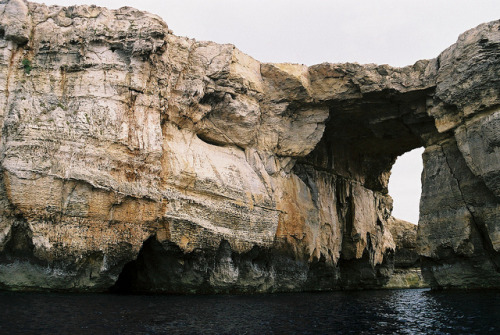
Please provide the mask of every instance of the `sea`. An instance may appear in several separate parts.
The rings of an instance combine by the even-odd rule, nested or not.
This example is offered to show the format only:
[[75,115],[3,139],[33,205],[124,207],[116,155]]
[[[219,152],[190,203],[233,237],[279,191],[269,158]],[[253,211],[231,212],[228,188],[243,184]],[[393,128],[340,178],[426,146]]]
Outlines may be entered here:
[[469,334],[500,334],[500,291],[431,291],[427,289],[406,290],[341,291],[333,292],[242,295],[132,295],[0,292],[0,334],[260,334]]

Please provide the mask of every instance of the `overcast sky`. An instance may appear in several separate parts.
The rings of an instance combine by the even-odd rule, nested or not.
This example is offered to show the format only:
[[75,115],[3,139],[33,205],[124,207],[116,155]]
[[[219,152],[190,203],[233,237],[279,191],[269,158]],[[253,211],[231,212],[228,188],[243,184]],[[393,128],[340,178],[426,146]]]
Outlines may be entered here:
[[[415,63],[419,59],[433,58],[456,41],[459,34],[484,22],[500,19],[500,0],[420,0],[416,1],[402,0],[302,0],[165,0],[161,1],[145,0],[140,1],[92,0],[51,0],[42,2],[52,5],[94,4],[111,8],[130,6],[151,12],[161,16],[176,35],[224,43],[231,43],[244,52],[263,62],[290,62],[310,65],[325,62],[350,62],[388,64],[395,66],[403,66]],[[393,169],[389,190],[394,199],[394,216],[414,223],[418,222],[418,205],[420,193],[421,156],[422,150],[417,150],[401,158]]]

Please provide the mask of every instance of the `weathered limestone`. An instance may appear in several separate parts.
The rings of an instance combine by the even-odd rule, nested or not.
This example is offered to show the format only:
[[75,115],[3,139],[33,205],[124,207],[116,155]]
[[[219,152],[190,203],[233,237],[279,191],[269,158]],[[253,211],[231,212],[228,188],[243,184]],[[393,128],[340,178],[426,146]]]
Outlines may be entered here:
[[309,67],[292,64],[262,64],[231,46],[176,37],[159,17],[126,7],[114,11],[92,6],[58,7],[13,0],[0,2],[0,143],[2,176],[0,186],[0,287],[14,289],[103,290],[110,288],[143,291],[182,292],[267,292],[384,286],[393,272],[395,244],[390,229],[392,201],[386,190],[391,167],[398,155],[422,145],[426,147],[419,234],[420,252],[424,257],[423,272],[433,286],[499,287],[498,261],[500,244],[498,107],[499,21],[483,25],[465,34],[437,59],[420,61],[409,67],[325,63]]
[[500,20],[483,24],[461,35],[458,42],[443,52],[438,59],[440,66],[436,80],[436,89],[427,112],[433,117],[439,134],[428,142],[424,156],[423,188],[420,206],[419,234],[420,253],[423,257],[422,271],[433,287],[500,287],[500,233],[500,171],[499,167],[500,153],[500,114],[498,110],[500,103],[500,62]]

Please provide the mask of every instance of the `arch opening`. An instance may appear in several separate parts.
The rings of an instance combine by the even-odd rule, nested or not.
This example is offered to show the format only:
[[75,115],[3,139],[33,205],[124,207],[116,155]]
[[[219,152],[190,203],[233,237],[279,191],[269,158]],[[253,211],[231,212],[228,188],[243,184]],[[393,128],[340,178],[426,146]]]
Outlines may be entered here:
[[398,157],[392,168],[388,187],[389,193],[393,199],[393,205],[392,216],[398,219],[406,221],[414,224],[418,224],[419,214],[419,203],[422,190],[421,177],[423,166],[422,155],[425,149],[421,147],[412,150]]
[[422,185],[421,178],[423,171],[423,160],[422,155],[425,149],[421,147],[407,152],[397,158],[391,170],[391,175],[388,182],[388,191],[393,200],[392,217],[388,222],[388,226],[395,244],[394,261],[394,271],[387,285],[389,288],[406,287],[420,288],[430,286],[424,278],[421,269],[421,261],[417,246],[417,226],[419,219],[420,200],[422,191]]

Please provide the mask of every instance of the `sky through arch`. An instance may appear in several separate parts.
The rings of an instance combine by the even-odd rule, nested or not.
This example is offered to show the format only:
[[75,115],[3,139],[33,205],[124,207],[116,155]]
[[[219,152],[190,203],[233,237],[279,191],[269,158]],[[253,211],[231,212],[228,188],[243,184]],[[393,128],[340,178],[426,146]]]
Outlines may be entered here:
[[419,215],[419,206],[421,191],[421,175],[423,168],[422,155],[424,148],[417,148],[398,157],[392,168],[389,183],[389,193],[393,199],[393,210],[392,215],[397,218],[417,224]]

